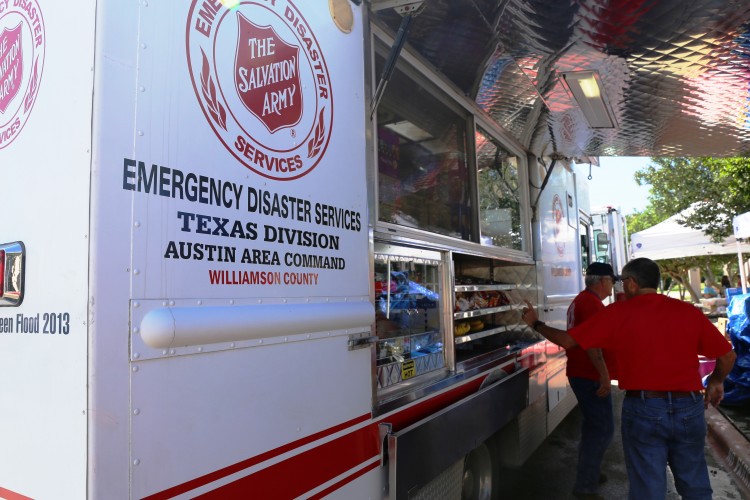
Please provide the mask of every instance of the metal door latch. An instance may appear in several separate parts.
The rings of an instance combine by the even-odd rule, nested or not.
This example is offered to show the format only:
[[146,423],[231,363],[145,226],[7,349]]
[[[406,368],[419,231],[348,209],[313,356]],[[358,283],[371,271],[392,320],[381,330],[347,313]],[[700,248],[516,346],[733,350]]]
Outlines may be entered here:
[[348,348],[351,352],[351,350],[359,349],[368,347],[378,341],[378,337],[374,336],[362,336],[358,337],[353,335],[349,336],[348,343]]

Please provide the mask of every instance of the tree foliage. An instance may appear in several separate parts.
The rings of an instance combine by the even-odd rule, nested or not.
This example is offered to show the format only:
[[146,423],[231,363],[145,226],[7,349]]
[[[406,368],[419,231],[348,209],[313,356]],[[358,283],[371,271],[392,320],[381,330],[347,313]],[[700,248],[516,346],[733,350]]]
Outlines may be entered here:
[[[725,267],[733,268],[737,269],[738,264],[736,254],[725,254],[723,255],[697,256],[674,259],[666,259],[658,261],[662,274],[662,280],[665,281],[670,277],[672,282],[677,282],[680,286],[680,292],[683,299],[686,292],[690,295],[692,301],[698,303],[700,298],[698,294],[692,288],[686,285],[689,281],[689,269],[699,268],[710,283],[718,284],[720,281],[720,277]],[[732,281],[733,276],[729,276]]]
[[[640,216],[644,224],[663,220],[694,205],[694,211],[683,220],[688,227],[702,230],[714,241],[718,242],[733,234],[732,220],[735,215],[750,211],[750,191],[746,179],[750,178],[750,157],[718,158],[704,158],[652,158],[652,164],[636,173],[634,178],[639,185],[650,185],[649,206]],[[639,223],[637,218],[634,225]]]
[[670,214],[666,215],[658,214],[653,206],[649,204],[643,211],[634,213],[626,216],[626,220],[628,231],[630,234],[647,229],[661,222],[672,215]]
[[[692,206],[692,213],[682,221],[686,226],[704,231],[714,242],[722,241],[733,233],[732,220],[735,215],[750,211],[750,186],[746,181],[750,176],[750,158],[737,157],[733,158],[652,158],[650,165],[634,174],[638,185],[650,185],[649,204],[644,210],[626,217],[629,234],[647,229]],[[734,284],[732,273],[738,268],[737,254],[698,256],[676,259],[659,260],[663,280],[679,283],[682,296],[688,292],[695,303],[700,298],[688,285],[688,271],[698,267],[709,281],[717,282],[725,269],[729,269],[730,278]]]

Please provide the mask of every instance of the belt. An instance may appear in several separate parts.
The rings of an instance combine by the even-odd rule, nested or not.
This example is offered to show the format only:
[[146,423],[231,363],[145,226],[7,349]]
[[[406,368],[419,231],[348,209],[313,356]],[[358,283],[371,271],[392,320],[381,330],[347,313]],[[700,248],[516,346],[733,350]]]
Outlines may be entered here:
[[629,398],[635,397],[640,398],[654,398],[667,399],[671,397],[672,399],[685,398],[697,396],[701,396],[701,391],[657,391],[635,390],[627,390],[625,396]]

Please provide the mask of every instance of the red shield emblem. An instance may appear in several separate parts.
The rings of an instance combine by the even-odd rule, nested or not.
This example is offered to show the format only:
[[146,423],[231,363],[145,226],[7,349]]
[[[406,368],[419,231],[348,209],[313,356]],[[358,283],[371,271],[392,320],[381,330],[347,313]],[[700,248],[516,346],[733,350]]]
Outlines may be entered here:
[[21,86],[23,70],[23,53],[21,45],[22,41],[21,34],[21,22],[14,29],[4,29],[0,35],[0,113],[4,113],[13,99],[19,92]]
[[271,133],[285,127],[289,127],[298,123],[302,116],[303,108],[299,69],[299,48],[284,41],[271,26],[256,26],[238,11],[238,40],[235,61],[235,85],[239,96],[245,107],[262,122]]

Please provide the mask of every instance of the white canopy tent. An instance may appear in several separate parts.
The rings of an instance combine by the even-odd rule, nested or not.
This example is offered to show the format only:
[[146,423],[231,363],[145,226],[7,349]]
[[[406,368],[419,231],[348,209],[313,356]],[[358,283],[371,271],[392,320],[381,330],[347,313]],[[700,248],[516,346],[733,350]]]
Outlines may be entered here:
[[691,207],[646,230],[631,234],[631,254],[633,258],[644,257],[656,260],[711,255],[733,254],[737,252],[743,293],[747,290],[746,273],[744,267],[742,254],[750,252],[750,212],[734,217],[734,235],[719,243],[713,242],[703,231],[680,224],[678,221],[683,219],[694,209]]
[[691,209],[689,208],[648,229],[631,234],[631,253],[633,258],[646,257],[655,260],[690,257],[695,256],[730,254],[741,252],[750,252],[750,243],[744,242],[738,244],[735,236],[731,236],[719,243],[715,243],[702,231],[678,223]]

